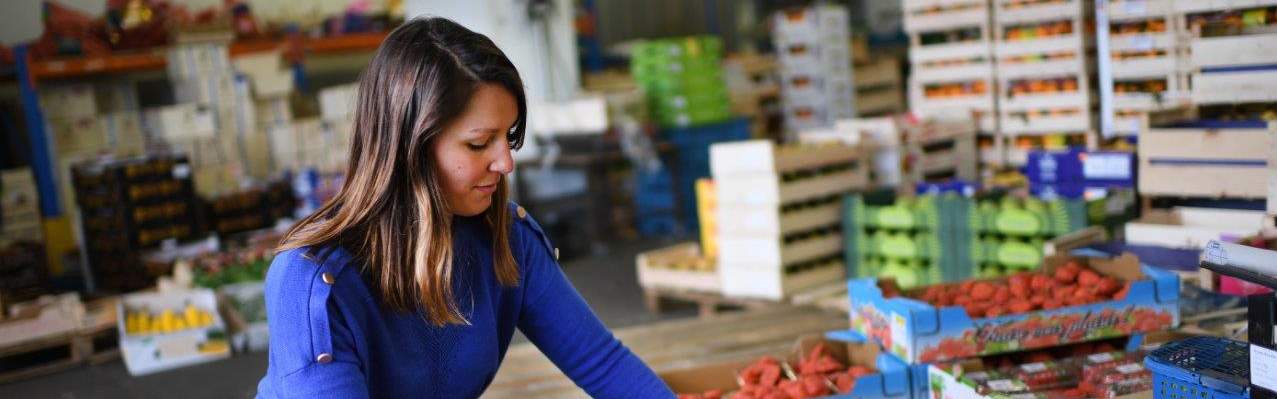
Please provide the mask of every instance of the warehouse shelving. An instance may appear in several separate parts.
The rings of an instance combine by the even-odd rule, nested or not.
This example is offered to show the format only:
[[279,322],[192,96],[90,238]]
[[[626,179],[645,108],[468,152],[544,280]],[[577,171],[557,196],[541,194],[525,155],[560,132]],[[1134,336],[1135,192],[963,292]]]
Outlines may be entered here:
[[[42,82],[47,81],[107,78],[124,74],[162,70],[167,66],[164,49],[158,49],[93,57],[72,57],[47,60],[33,60],[27,46],[15,46],[14,57],[17,62],[15,69],[30,148],[30,162],[38,185],[41,212],[45,217],[47,252],[51,255],[52,271],[61,271],[60,253],[74,246],[71,221],[64,217],[66,213],[61,197],[68,194],[59,192],[52,149],[56,146],[50,140],[36,87]],[[289,55],[293,64],[294,78],[300,80],[304,74],[304,58],[308,56],[333,55],[373,51],[385,37],[386,33],[362,33],[315,39],[296,36],[280,40],[266,40],[234,43],[228,48],[232,57],[282,49]]]

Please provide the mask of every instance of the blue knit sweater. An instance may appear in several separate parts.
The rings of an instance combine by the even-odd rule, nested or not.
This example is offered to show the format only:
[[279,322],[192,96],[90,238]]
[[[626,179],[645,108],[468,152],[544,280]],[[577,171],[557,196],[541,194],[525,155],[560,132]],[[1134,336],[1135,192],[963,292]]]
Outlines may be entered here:
[[555,261],[555,251],[533,218],[515,215],[510,231],[510,244],[521,274],[518,287],[501,287],[492,266],[490,230],[478,217],[454,219],[454,295],[461,311],[472,324],[435,327],[424,321],[421,314],[397,314],[386,309],[360,273],[360,267],[344,249],[301,249],[282,252],[274,259],[266,278],[266,303],[270,333],[269,368],[258,387],[257,398],[478,398],[493,380],[517,328],[580,387],[595,398],[670,398],[675,397],[659,378],[607,330],[568,281]]

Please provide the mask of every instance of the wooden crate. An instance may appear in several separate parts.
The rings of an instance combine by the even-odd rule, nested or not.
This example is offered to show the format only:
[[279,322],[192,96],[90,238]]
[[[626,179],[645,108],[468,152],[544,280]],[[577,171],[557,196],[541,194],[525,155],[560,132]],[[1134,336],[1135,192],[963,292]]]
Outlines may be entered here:
[[719,213],[728,216],[717,221],[720,230],[734,235],[757,236],[778,236],[796,233],[834,225],[838,223],[842,205],[837,201],[828,202],[794,210],[783,210],[774,206],[750,206],[722,205],[717,208]]
[[[784,266],[811,261],[841,253],[843,249],[842,234],[836,231],[787,242],[777,235],[749,235],[725,231],[720,232],[719,245],[722,250],[719,256],[718,263],[719,271],[726,274],[728,270],[738,268],[768,270],[779,272]],[[836,230],[839,222],[837,218],[825,223],[829,227]]]
[[[847,327],[847,314],[817,310],[813,308],[778,305],[767,308],[728,313],[709,319],[679,319],[652,324],[614,329],[614,335],[656,372],[660,372],[734,360],[755,359],[764,355],[781,355],[792,350],[796,338],[804,334],[819,333]],[[494,380],[483,396],[491,399],[514,398],[589,398],[586,394],[569,379],[531,343],[520,343],[510,347]]]
[[641,253],[636,256],[636,268],[639,284],[645,289],[665,289],[704,293],[721,293],[721,285],[714,260],[703,257],[699,245],[695,242],[686,242],[671,246]]
[[1269,191],[1269,178],[1274,175],[1268,159],[1273,156],[1273,140],[1277,140],[1277,124],[1269,122],[1269,129],[1203,129],[1199,128],[1151,129],[1148,134],[1141,135],[1138,146],[1139,162],[1139,191],[1146,196],[1221,197],[1242,198],[1267,198]]
[[[777,146],[766,140],[753,140],[742,142],[720,143],[711,146],[711,169],[717,189],[716,198],[720,206],[778,206],[823,198],[866,187],[869,183],[869,165],[863,161],[863,148],[859,146],[848,146],[835,143],[830,144]],[[792,179],[787,174],[800,174]]]
[[920,182],[928,180],[928,176],[935,176],[941,174],[970,181],[978,180],[978,164],[980,160],[976,145],[977,126],[974,118],[930,118],[922,120],[902,123],[904,135],[904,162],[906,166],[906,176],[913,182]]
[[1191,41],[1191,64],[1194,71],[1192,82],[1192,101],[1197,104],[1221,104],[1255,102],[1277,102],[1277,71],[1270,69],[1239,71],[1211,71],[1215,69],[1270,64],[1277,63],[1277,33],[1251,35],[1201,38],[1196,38]]
[[764,299],[780,301],[800,292],[831,282],[846,281],[846,266],[839,260],[800,270],[791,270],[770,266],[757,267],[724,265],[720,266],[720,274],[723,284],[723,295],[727,297]]

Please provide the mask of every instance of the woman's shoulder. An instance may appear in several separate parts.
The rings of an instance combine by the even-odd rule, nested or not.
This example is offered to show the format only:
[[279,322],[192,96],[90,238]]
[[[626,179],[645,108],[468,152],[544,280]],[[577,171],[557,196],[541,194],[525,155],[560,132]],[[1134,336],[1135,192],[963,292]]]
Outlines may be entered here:
[[266,282],[266,290],[271,291],[298,294],[311,292],[317,283],[331,285],[339,279],[345,279],[358,272],[356,268],[348,266],[351,262],[351,255],[345,250],[339,247],[327,248],[301,247],[281,251],[275,256],[267,273]]
[[[559,250],[551,244],[548,236],[532,215],[522,206],[512,201],[506,204],[512,217],[512,221],[510,230],[511,242],[525,246],[522,250],[542,251],[557,260]],[[514,256],[519,256],[518,250]]]

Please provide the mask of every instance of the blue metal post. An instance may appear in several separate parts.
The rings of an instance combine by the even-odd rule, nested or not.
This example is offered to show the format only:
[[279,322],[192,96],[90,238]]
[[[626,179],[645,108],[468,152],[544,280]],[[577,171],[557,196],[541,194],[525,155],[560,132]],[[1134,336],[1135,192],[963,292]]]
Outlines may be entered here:
[[27,127],[30,146],[29,162],[34,173],[39,193],[42,215],[47,218],[61,216],[63,212],[59,198],[57,179],[46,131],[46,126],[35,87],[36,81],[31,75],[29,61],[29,49],[25,44],[15,47],[15,54],[22,106]]

